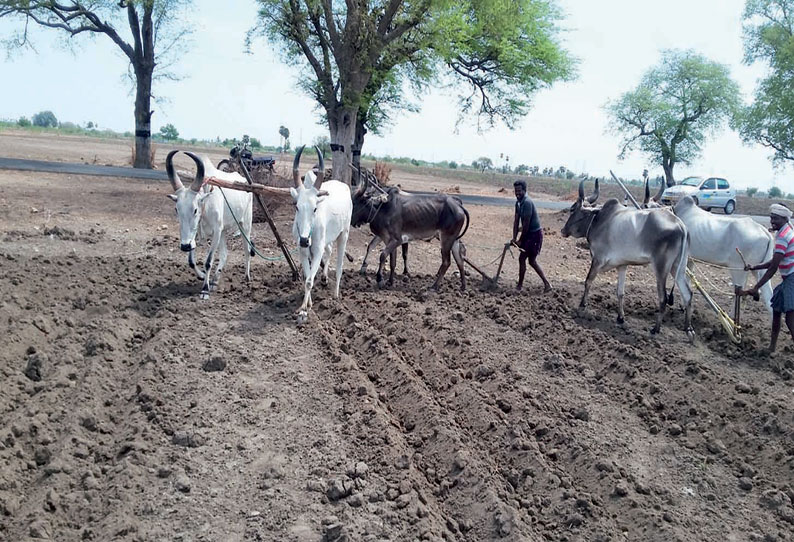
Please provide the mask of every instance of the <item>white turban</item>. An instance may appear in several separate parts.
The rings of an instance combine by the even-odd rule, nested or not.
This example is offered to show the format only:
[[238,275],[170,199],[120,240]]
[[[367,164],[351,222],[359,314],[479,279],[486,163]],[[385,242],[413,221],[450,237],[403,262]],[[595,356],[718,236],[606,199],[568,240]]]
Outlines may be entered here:
[[775,203],[770,206],[770,214],[779,216],[787,219],[791,219],[792,215],[792,210],[788,209],[788,208],[781,204]]

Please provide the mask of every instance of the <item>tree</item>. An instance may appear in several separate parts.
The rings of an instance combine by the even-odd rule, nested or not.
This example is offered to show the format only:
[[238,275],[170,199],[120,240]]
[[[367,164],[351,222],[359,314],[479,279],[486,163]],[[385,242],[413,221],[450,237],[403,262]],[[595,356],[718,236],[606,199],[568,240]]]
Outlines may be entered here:
[[283,151],[287,150],[286,140],[288,140],[290,133],[289,129],[282,125],[279,128],[279,134],[281,138],[280,145]]
[[746,195],[751,198],[755,196],[755,195],[758,191],[758,188],[755,187],[751,187],[746,190]]
[[330,141],[329,136],[321,135],[314,138],[312,145],[317,146],[325,156],[330,154]]
[[52,111],[46,110],[48,111],[42,111],[33,115],[32,122],[34,126],[43,127],[51,127],[55,128],[58,127],[58,121],[56,117]]
[[756,142],[775,151],[772,160],[778,164],[794,160],[794,0],[747,0],[745,8],[744,17],[745,62],[751,64],[757,61],[764,61],[768,63],[771,73],[761,81],[756,91],[753,103],[743,110],[738,123],[741,136],[745,142]]
[[[510,124],[527,112],[532,94],[557,80],[571,77],[573,63],[556,41],[558,13],[551,0],[519,0],[511,2],[487,2],[480,0],[365,0],[341,2],[330,0],[259,0],[259,25],[249,31],[249,41],[261,31],[273,42],[279,44],[288,61],[300,60],[311,73],[302,79],[305,90],[325,112],[330,132],[334,178],[347,181],[359,114],[369,110],[369,100],[377,96],[382,88],[409,74],[418,76],[419,81],[445,80],[467,83],[468,93],[461,97],[461,113],[475,112],[478,119],[503,120]],[[445,77],[440,77],[442,67],[446,69]]]
[[607,104],[606,108],[611,120],[611,130],[622,137],[622,149],[618,158],[624,158],[627,153],[636,150],[651,156],[652,160],[660,162],[663,168],[668,186],[674,184],[673,170],[677,162],[688,164],[699,155],[704,141],[727,121],[733,119],[740,106],[740,88],[730,77],[728,68],[690,51],[671,51],[663,52],[661,62],[645,74],[637,88],[624,94],[617,101]]
[[[151,118],[152,82],[159,77],[175,79],[174,75],[167,72],[171,60],[180,49],[181,41],[189,32],[184,29],[180,30],[173,25],[180,20],[179,12],[190,0],[93,0],[89,2],[78,0],[57,2],[50,0],[0,0],[0,17],[12,17],[20,20],[20,31],[5,44],[10,47],[32,46],[29,34],[30,23],[66,32],[70,38],[86,33],[107,36],[123,53],[129,61],[131,76],[135,83],[135,158],[133,166],[137,168],[151,168]],[[124,19],[128,25],[130,41],[122,37]]]
[[778,187],[777,186],[773,186],[768,192],[768,198],[780,198],[784,195],[783,194],[782,190]]
[[487,157],[481,157],[472,162],[472,167],[479,170],[482,172],[492,169],[493,163],[491,159]]
[[160,128],[160,134],[164,139],[168,141],[172,141],[178,139],[179,135],[178,131],[173,124],[169,123],[164,126]]
[[17,121],[17,125],[21,127],[27,127],[31,126],[31,122],[27,117],[21,116]]

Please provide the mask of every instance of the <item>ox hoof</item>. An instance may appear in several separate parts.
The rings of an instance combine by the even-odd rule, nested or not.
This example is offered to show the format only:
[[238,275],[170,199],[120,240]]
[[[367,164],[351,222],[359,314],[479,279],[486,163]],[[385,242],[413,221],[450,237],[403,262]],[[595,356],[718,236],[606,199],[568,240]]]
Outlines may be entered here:
[[650,329],[650,333],[651,335],[655,335],[659,333],[661,329],[654,326]]
[[360,274],[358,275],[366,275],[366,267],[361,267],[358,273]]
[[302,326],[303,325],[308,321],[308,314],[306,311],[303,311],[299,312],[296,318],[296,322],[298,326]]
[[208,291],[202,291],[199,296],[200,299],[203,300],[208,300],[210,296],[210,292]]
[[625,323],[625,319],[622,317],[618,316],[616,320],[616,322],[618,325],[622,325]]
[[690,328],[686,330],[686,332],[688,339],[691,344],[694,344],[696,337],[696,335],[694,329]]

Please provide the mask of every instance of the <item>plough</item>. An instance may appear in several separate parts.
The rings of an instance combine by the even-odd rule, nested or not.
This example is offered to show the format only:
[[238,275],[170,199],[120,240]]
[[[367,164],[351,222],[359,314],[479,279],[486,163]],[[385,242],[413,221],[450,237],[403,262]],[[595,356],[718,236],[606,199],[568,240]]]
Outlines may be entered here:
[[[475,270],[486,280],[490,282],[492,286],[497,286],[505,258],[508,252],[512,253],[510,250],[511,246],[516,247],[520,252],[524,252],[524,250],[516,244],[511,241],[505,244],[500,259],[495,277],[491,277],[479,268],[464,255],[463,257],[463,261]],[[465,255],[465,246],[463,252]]]

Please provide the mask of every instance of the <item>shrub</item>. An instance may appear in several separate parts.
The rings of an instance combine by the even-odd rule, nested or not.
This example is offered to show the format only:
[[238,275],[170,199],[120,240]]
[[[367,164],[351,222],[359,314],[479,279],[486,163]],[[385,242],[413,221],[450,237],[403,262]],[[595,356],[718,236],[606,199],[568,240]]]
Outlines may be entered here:
[[771,188],[768,192],[768,198],[778,198],[782,197],[783,194],[781,189],[780,188],[775,186]]
[[81,133],[82,129],[76,124],[72,122],[67,121],[60,123],[59,130],[68,133]]
[[758,191],[758,188],[754,187],[753,187],[746,189],[746,195],[751,198],[755,196]]
[[174,126],[174,125],[170,123],[160,128],[160,135],[166,140],[176,140],[179,136],[178,130]]
[[48,110],[49,111],[42,111],[34,115],[32,119],[33,126],[44,127],[52,127],[54,128],[58,126],[58,121],[56,117],[53,112]]
[[20,117],[17,121],[17,125],[21,127],[27,127],[31,126],[31,122],[28,118],[23,116],[24,117]]

